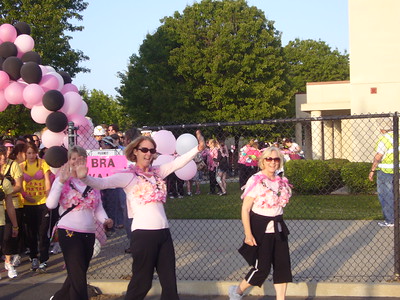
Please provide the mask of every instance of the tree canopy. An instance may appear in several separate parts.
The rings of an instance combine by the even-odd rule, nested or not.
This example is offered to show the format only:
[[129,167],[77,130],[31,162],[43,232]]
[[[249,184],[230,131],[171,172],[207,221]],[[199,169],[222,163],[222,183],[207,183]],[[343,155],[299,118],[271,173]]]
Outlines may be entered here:
[[232,121],[271,118],[283,115],[292,95],[286,74],[287,64],[284,59],[279,32],[273,27],[273,22],[266,19],[262,11],[254,7],[249,7],[245,0],[226,0],[222,1],[205,0],[186,7],[182,14],[176,12],[174,16],[165,18],[155,34],[148,36],[140,48],[139,55],[132,55],[127,73],[120,73],[121,83],[119,100],[125,105],[130,116],[141,125],[183,122]]
[[349,64],[349,57],[347,53],[341,54],[337,49],[333,50],[324,41],[306,40],[295,39],[294,41],[290,41],[284,48],[285,58],[290,65],[289,74],[290,81],[296,92],[306,92],[306,82],[336,81],[341,80],[349,80],[350,73]]

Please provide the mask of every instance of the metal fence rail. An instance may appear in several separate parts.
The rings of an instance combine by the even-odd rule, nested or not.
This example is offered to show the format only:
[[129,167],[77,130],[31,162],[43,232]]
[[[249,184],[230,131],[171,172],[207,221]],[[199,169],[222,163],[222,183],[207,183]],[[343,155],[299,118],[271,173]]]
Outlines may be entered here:
[[[196,129],[201,129],[206,139],[214,138],[225,143],[230,151],[229,161],[230,169],[228,176],[228,194],[237,193],[238,197],[228,203],[217,195],[208,195],[216,199],[205,206],[193,196],[184,195],[183,199],[168,199],[167,210],[175,246],[177,261],[177,275],[179,280],[238,280],[242,278],[247,269],[244,261],[237,252],[243,237],[243,231],[240,219],[239,167],[237,163],[241,148],[251,139],[257,140],[260,147],[275,143],[282,145],[283,138],[290,138],[301,146],[305,162],[316,161],[331,161],[334,167],[345,161],[371,164],[383,121],[389,120],[393,126],[395,139],[398,143],[398,113],[354,116],[338,116],[303,119],[265,120],[258,121],[200,124],[159,124],[143,127],[147,130],[157,131],[162,129],[169,130],[177,137],[184,133],[194,133]],[[348,201],[357,201],[366,195],[354,194],[339,176],[332,179],[328,184],[303,196],[309,205],[303,207],[294,200],[287,209],[291,212],[295,211],[308,218],[298,218],[291,213],[287,216],[289,229],[291,233],[289,237],[294,281],[301,281],[378,282],[388,280],[399,273],[399,255],[398,164],[395,163],[395,228],[378,227],[377,220],[384,218],[378,209],[378,215],[366,215],[348,216],[348,212],[340,207],[335,207],[335,213],[344,216],[339,220],[320,217],[326,214],[318,203],[313,203],[313,199],[317,196],[329,201],[335,201],[335,197],[347,197]],[[89,277],[97,279],[129,278],[131,258],[123,253],[128,244],[124,231],[117,231],[93,262],[96,267],[89,272]],[[375,190],[365,197],[373,198],[371,207],[362,207],[366,211],[376,211],[380,206]],[[202,194],[209,192],[209,179],[204,172],[201,183]],[[237,214],[233,217],[227,215],[227,207],[237,207]],[[195,218],[197,210],[207,210],[205,218]],[[87,149],[94,149],[98,146],[87,141],[83,146]],[[398,163],[398,147],[395,147],[394,156]],[[367,179],[368,173],[360,176]]]

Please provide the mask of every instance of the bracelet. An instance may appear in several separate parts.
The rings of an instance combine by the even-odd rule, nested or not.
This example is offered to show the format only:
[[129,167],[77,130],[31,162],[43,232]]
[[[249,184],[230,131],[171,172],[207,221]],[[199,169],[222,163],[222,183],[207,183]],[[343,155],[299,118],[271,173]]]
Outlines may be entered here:
[[17,230],[19,230],[19,227],[18,226],[14,227],[13,225],[12,229]]
[[375,171],[376,170],[371,170],[369,171],[374,173]]

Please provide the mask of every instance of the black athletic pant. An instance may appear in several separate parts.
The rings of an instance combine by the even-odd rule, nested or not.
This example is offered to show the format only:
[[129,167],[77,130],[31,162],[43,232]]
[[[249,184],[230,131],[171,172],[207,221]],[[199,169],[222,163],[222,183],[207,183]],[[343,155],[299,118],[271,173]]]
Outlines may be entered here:
[[[50,224],[50,214],[48,209],[44,203],[40,205],[25,205],[24,208],[26,226],[27,230],[26,233],[28,245],[30,249],[30,259],[37,258],[38,251],[40,255],[40,262],[46,262],[49,258],[49,252],[50,240],[48,236],[48,232]],[[39,251],[37,250],[39,245]]]
[[152,285],[154,269],[157,271],[162,289],[161,300],[179,300],[176,281],[175,262],[175,254],[169,228],[157,230],[134,230],[131,235],[131,247],[133,260],[132,267],[132,277],[128,287],[125,300],[141,300],[145,298]]
[[87,280],[86,276],[90,261],[92,257],[93,253],[95,238],[95,233],[83,233],[75,232],[63,229],[58,229],[58,236],[67,270],[67,277],[61,289],[55,293],[53,300],[84,300],[88,299],[87,286]]

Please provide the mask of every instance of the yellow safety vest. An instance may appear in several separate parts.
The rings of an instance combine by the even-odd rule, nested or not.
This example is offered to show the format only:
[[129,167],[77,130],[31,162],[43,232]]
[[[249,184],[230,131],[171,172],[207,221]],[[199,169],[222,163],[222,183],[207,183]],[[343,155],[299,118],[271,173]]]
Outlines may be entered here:
[[[384,145],[386,149],[386,151],[381,161],[378,165],[378,168],[382,171],[386,173],[392,174],[395,172],[393,171],[394,165],[394,160],[393,149],[394,151],[393,144],[393,132],[389,132],[380,137],[378,141],[377,148],[378,149],[379,142],[380,143],[384,143]],[[400,140],[399,143],[400,145]]]

